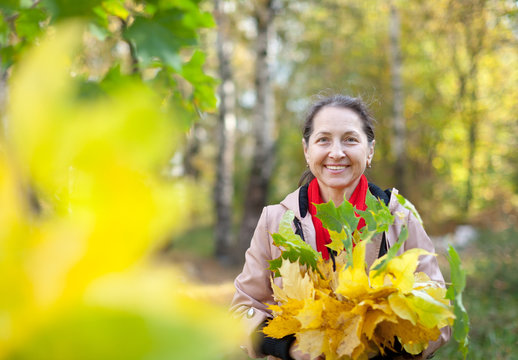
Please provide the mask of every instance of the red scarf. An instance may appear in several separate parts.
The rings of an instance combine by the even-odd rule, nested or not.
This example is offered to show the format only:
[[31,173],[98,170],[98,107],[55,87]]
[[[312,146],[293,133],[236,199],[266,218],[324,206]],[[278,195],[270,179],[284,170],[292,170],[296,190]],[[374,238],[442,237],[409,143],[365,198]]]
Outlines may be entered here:
[[[316,240],[317,250],[321,252],[324,259],[329,259],[329,254],[327,246],[331,241],[328,230],[324,228],[321,221],[316,216],[317,211],[315,205],[316,204],[320,204],[324,202],[320,195],[320,191],[317,179],[315,178],[310,183],[308,189],[308,193],[309,211],[311,215],[316,234]],[[358,184],[348,201],[357,209],[360,210],[366,210],[367,207],[365,201],[368,188],[368,182],[364,174],[362,175]],[[365,226],[365,221],[361,217],[357,227],[358,230]]]

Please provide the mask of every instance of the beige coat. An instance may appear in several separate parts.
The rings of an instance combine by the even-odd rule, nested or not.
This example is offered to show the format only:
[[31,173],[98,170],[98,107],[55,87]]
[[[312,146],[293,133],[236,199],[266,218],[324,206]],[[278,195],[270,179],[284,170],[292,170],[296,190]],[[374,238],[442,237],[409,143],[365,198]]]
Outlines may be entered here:
[[[271,273],[268,269],[269,265],[268,261],[277,258],[281,255],[280,249],[273,245],[271,234],[278,232],[279,224],[283,215],[288,209],[293,211],[296,217],[300,219],[305,240],[316,250],[316,238],[311,216],[308,212],[304,218],[300,216],[298,196],[299,196],[299,189],[290,194],[279,204],[265,207],[259,220],[249,248],[246,253],[245,265],[241,273],[235,280],[236,291],[232,303],[231,310],[243,319],[250,341],[242,347],[247,350],[249,356],[255,358],[265,356],[254,351],[251,341],[251,336],[264,320],[273,316],[264,303],[274,303],[272,289],[270,283]],[[393,188],[389,206],[392,214],[400,212],[406,215],[402,220],[398,217],[387,233],[388,247],[392,246],[398,238],[404,220],[408,223],[409,237],[398,252],[401,253],[410,248],[422,248],[430,252],[435,253],[434,246],[421,225],[409,211],[400,205],[395,196],[398,192]],[[426,273],[433,280],[445,283],[435,256],[421,256],[417,271]],[[442,345],[448,341],[450,336],[450,327],[442,328],[441,337],[436,341],[431,343],[422,355],[414,358],[418,359],[425,359]],[[366,247],[366,262],[369,267],[376,259],[380,249],[382,236],[378,234]],[[281,278],[275,278],[276,285],[280,285]]]

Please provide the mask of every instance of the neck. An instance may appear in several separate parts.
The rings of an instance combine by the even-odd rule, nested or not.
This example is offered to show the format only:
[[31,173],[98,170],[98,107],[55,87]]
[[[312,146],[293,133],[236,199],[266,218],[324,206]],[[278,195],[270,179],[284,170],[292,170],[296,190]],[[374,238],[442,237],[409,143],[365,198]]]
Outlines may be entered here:
[[340,206],[343,202],[345,197],[349,198],[350,196],[351,195],[343,191],[330,191],[330,192],[329,196],[323,195],[323,200],[326,202],[332,200],[336,207]]
[[328,202],[332,200],[336,207],[337,207],[343,203],[344,199],[348,199],[350,198],[359,182],[359,178],[353,185],[345,189],[338,189],[330,188],[324,189],[320,188],[320,194],[324,202]]

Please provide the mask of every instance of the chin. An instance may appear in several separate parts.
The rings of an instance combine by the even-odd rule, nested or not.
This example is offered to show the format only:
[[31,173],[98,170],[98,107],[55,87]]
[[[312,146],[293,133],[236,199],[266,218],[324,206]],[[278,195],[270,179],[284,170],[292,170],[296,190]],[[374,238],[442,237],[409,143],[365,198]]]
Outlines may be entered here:
[[351,186],[352,182],[344,181],[329,181],[327,184],[327,186],[337,191],[344,191],[349,187]]

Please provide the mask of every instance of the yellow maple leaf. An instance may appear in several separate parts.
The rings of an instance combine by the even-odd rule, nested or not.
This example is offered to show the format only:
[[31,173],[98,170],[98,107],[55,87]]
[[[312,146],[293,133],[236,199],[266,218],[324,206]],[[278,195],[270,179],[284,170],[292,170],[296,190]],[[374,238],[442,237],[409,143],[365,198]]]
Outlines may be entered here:
[[[438,300],[428,293],[424,291],[419,291],[415,290],[408,294],[397,293],[389,295],[389,303],[393,310],[400,318],[408,320],[414,325],[418,323],[426,327],[431,328],[437,327],[441,328],[450,324],[454,318],[454,315],[449,304],[446,304],[444,298]],[[444,295],[444,290],[440,289],[429,289],[432,294],[439,296]]]
[[291,334],[294,334],[300,331],[301,328],[300,323],[297,319],[290,315],[282,314],[277,316],[270,320],[267,326],[263,328],[263,333],[268,336],[279,339]]
[[426,273],[420,272],[415,274],[414,290],[420,290],[425,292],[436,300],[448,306],[450,305],[450,301],[445,298],[446,294],[446,289],[443,284],[438,283],[430,279]]
[[326,245],[329,249],[333,250],[336,252],[341,252],[344,248],[344,242],[347,238],[347,236],[346,232],[342,229],[343,230],[339,233],[332,230],[328,230],[328,231],[330,235],[331,243]]
[[317,263],[317,267],[319,272],[309,272],[310,277],[313,283],[314,288],[324,292],[328,293],[334,289],[338,280],[337,274],[333,268],[332,262],[327,261],[320,259]]
[[445,288],[436,286],[431,286],[424,289],[422,290],[425,291],[425,292],[436,300],[447,306],[451,305],[449,300],[445,298],[447,290]]
[[371,266],[369,274],[369,280],[373,288],[384,286],[389,282],[401,292],[406,293],[412,291],[415,278],[414,274],[418,264],[419,257],[423,255],[434,255],[423,249],[415,248],[406,251],[402,254],[390,260],[385,269],[379,273],[372,271],[379,263],[385,259],[385,256],[376,260]]
[[420,353],[428,347],[429,341],[438,339],[441,330],[434,328],[430,329],[419,325],[415,326],[409,321],[405,320],[400,320],[396,323],[388,322],[383,322],[377,327],[376,331],[380,338],[383,338],[384,340],[397,338],[408,353],[415,355]]
[[300,321],[302,328],[307,329],[314,329],[320,327],[322,323],[322,314],[324,302],[321,300],[306,299],[304,302],[304,306],[298,313],[295,318]]
[[398,293],[394,293],[389,296],[388,299],[390,305],[392,309],[397,316],[403,319],[410,321],[413,325],[417,325],[416,324],[418,317],[411,307],[407,298],[404,294]]
[[422,272],[418,272],[414,274],[415,280],[414,284],[414,288],[425,287],[435,284],[426,273]]
[[427,293],[422,291],[414,291],[407,297],[409,305],[419,318],[419,322],[424,326],[430,328],[436,327],[441,328],[448,325],[454,319],[454,315],[450,307],[435,299]]
[[276,300],[281,302],[281,307],[271,307],[277,317],[277,321],[270,323],[271,330],[265,333],[281,337],[295,332],[299,345],[299,349],[314,358],[322,354],[329,360],[338,359],[364,360],[387,349],[393,349],[395,340],[397,338],[409,353],[418,354],[428,346],[429,341],[439,337],[441,327],[450,324],[454,318],[448,300],[444,299],[446,289],[423,273],[414,273],[418,265],[419,256],[431,254],[423,249],[411,249],[390,260],[382,271],[375,276],[374,270],[367,274],[365,262],[366,241],[357,242],[352,255],[352,264],[346,266],[346,255],[343,251],[336,256],[334,263],[322,260],[317,264],[319,273],[300,267],[298,263],[284,261],[280,270],[283,281],[283,289],[272,284]]
[[296,344],[298,348],[302,353],[309,354],[311,359],[316,358],[322,354],[325,341],[325,333],[319,329],[311,329],[302,331],[297,335],[297,340]]
[[271,304],[267,306],[272,312],[273,315],[276,316],[282,313],[283,312],[283,308],[282,307],[278,305]]
[[338,286],[334,292],[341,295],[349,299],[356,299],[367,293],[369,290],[369,280],[365,268],[365,250],[366,242],[359,242],[356,246],[353,252],[353,264],[340,272],[338,277],[339,281]]
[[385,285],[385,286],[378,288],[370,288],[368,294],[365,295],[365,299],[386,299],[390,294],[398,291],[398,289],[394,287],[389,285]]
[[373,310],[366,313],[365,316],[363,326],[363,332],[369,340],[373,338],[374,332],[376,328],[381,322],[386,321],[393,322],[397,322],[397,318],[396,318],[395,314],[388,314],[381,310]]
[[353,303],[341,301],[333,297],[330,296],[323,299],[324,305],[323,304],[324,311],[322,315],[327,326],[333,328],[340,328],[344,321],[344,315],[350,313],[354,306]]
[[282,278],[283,288],[283,297],[291,299],[305,300],[309,298],[314,299],[314,288],[310,277],[307,273],[301,274],[300,266],[298,261],[291,263],[289,260],[283,259],[282,265],[279,269]]
[[348,319],[347,323],[343,328],[343,336],[337,348],[337,354],[338,358],[345,356],[353,358],[353,354],[358,347],[362,347],[362,343],[360,337],[357,335],[360,331],[362,316],[355,316]]

